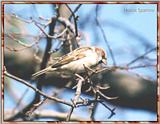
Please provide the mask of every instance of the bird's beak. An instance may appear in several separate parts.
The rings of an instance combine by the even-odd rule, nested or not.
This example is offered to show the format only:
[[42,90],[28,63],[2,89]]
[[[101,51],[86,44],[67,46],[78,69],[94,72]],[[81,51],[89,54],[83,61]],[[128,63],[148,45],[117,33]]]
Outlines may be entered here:
[[106,59],[102,59],[102,63],[106,65],[107,65],[107,60]]

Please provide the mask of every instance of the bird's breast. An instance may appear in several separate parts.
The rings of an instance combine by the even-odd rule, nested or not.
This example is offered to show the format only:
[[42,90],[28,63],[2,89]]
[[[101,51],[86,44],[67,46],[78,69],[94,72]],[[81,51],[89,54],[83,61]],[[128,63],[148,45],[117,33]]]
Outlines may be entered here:
[[94,66],[98,64],[98,62],[95,55],[91,55],[93,56],[89,56],[85,57],[82,59],[74,61],[62,66],[61,69],[67,71],[69,71],[75,73],[80,73],[85,71],[84,65],[85,66],[90,67]]

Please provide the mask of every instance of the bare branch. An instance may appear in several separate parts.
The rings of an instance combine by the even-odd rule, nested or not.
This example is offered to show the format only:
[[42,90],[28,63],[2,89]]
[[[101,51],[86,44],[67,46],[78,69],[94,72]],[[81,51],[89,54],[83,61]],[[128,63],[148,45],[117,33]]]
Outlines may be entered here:
[[45,35],[49,38],[56,39],[61,37],[68,29],[66,27],[61,33],[57,34],[53,35],[55,36],[50,35],[46,32],[45,31],[42,27],[40,27],[36,22],[34,23]]
[[144,58],[146,55],[156,50],[156,48],[153,48],[149,50],[140,56],[128,63],[127,66],[129,66],[134,63],[140,59]]
[[55,97],[49,96],[43,92],[38,89],[34,87],[29,83],[28,82],[13,75],[8,73],[6,70],[4,73],[5,77],[6,76],[20,82],[21,83],[27,86],[28,87],[29,87],[36,92],[41,95],[47,98],[55,101],[69,106],[72,106],[72,104],[62,99],[57,98]]
[[74,105],[76,106],[77,101],[78,102],[81,92],[82,84],[84,81],[84,79],[80,76],[77,74],[76,75],[79,79],[78,80],[77,87],[74,99],[73,100]]
[[106,44],[108,48],[111,55],[111,56],[113,63],[114,67],[116,64],[115,58],[111,48],[108,42],[107,38],[105,34],[105,32],[100,23],[98,17],[98,11],[99,7],[98,9],[99,5],[96,5],[96,20],[97,24],[100,29],[100,31],[101,31]]
[[98,104],[98,102],[99,97],[97,93],[95,95],[95,101],[97,101],[97,102],[93,102],[90,107],[91,107],[91,113],[90,117],[93,122],[95,119],[94,115],[95,115]]
[[21,96],[13,110],[12,113],[14,113],[21,103],[24,98],[24,97],[27,93],[29,90],[29,88],[27,88]]
[[72,113],[73,113],[74,107],[71,107],[69,113],[67,114],[66,121],[70,121]]
[[103,94],[101,91],[97,90],[97,93],[101,96],[107,100],[111,100],[119,98],[117,97],[109,97]]
[[110,116],[107,118],[110,119],[113,115],[117,114],[113,111],[115,111],[115,108],[111,109],[105,104],[104,103],[100,101],[101,104],[111,112]]
[[[32,116],[33,120],[35,117],[35,119],[42,118],[48,118],[61,120],[65,120],[68,113],[64,113],[51,110],[46,110],[42,109],[44,110],[36,110],[35,113],[34,111]],[[72,114],[71,118],[70,116],[70,121],[85,121],[90,120],[85,118],[84,118],[79,115]],[[8,109],[7,109],[4,113],[5,116],[3,117],[5,117],[4,120],[7,121],[9,117],[10,118],[12,116],[12,111]],[[16,111],[13,113],[14,114],[18,113],[18,110],[14,110]]]
[[8,36],[9,37],[15,41],[19,44],[23,46],[28,48],[33,46],[35,43],[27,44],[23,42],[20,40],[16,39],[13,35],[14,34],[7,34]]
[[82,5],[83,4],[79,4],[75,9],[73,12],[74,13],[76,13]]
[[47,99],[47,97],[37,103],[35,104],[33,104],[32,108],[28,111],[25,113],[28,117],[32,117],[31,116],[36,109],[44,103]]

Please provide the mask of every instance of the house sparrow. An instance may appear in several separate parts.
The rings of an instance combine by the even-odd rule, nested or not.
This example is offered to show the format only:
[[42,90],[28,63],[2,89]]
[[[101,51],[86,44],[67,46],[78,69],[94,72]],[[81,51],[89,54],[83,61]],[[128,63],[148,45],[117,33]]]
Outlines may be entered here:
[[57,62],[50,66],[40,71],[33,74],[32,76],[35,77],[39,76],[47,72],[57,71],[60,72],[72,73],[72,74],[85,72],[85,67],[87,67],[91,68],[96,66],[101,63],[107,64],[106,57],[106,55],[103,49],[95,47],[80,47],[82,48],[78,48],[71,52],[61,57],[57,60]]

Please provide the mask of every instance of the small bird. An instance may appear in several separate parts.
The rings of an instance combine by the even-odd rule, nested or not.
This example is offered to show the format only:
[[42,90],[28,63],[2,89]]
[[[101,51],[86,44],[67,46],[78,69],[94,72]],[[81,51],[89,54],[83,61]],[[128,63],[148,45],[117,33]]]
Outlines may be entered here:
[[63,56],[58,58],[58,60],[52,65],[42,70],[37,72],[32,75],[34,78],[39,76],[47,72],[57,71],[60,72],[65,72],[71,74],[73,74],[85,72],[85,67],[91,68],[97,66],[97,65],[102,63],[107,64],[106,55],[106,54],[103,49],[96,47],[80,47]]

